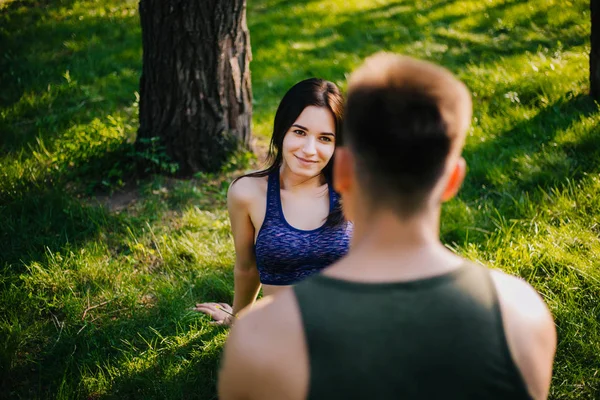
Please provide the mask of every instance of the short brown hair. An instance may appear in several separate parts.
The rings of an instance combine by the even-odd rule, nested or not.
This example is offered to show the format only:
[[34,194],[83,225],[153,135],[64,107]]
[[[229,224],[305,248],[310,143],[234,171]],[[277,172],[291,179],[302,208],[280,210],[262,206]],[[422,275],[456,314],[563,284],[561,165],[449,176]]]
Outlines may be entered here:
[[451,153],[460,151],[471,119],[472,107],[470,94],[465,85],[444,68],[424,61],[388,53],[377,53],[367,59],[350,77],[343,132],[344,139],[356,156],[358,178],[367,188],[374,203],[391,207],[403,214],[410,214],[419,209],[443,173],[446,160]]

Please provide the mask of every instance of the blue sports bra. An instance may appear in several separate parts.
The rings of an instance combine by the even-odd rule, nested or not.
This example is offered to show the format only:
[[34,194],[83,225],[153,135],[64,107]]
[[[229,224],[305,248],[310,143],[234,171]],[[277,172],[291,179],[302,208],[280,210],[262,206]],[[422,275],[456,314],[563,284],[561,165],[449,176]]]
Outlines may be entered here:
[[[352,222],[344,222],[336,226],[330,226],[326,224],[314,230],[302,230],[292,227],[285,219],[281,203],[280,190],[279,169],[268,175],[267,201],[266,214],[255,243],[255,257],[261,283],[271,285],[292,285],[318,272],[336,261],[348,252],[353,226]],[[338,204],[339,198],[329,185],[329,197],[330,213]]]

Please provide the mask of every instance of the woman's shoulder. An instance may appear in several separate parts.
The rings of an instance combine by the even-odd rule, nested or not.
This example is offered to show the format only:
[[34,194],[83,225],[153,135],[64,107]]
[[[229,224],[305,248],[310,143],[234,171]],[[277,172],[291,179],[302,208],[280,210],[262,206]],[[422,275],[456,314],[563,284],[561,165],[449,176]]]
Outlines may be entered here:
[[251,204],[255,201],[259,201],[265,197],[266,195],[268,184],[268,176],[243,176],[233,181],[228,190],[228,201],[238,205],[245,204]]

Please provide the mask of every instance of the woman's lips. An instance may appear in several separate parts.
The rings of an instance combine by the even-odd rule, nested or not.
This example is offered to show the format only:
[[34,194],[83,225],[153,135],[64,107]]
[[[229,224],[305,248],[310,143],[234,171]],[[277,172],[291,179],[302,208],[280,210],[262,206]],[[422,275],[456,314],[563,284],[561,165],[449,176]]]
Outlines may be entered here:
[[311,165],[317,163],[316,159],[315,161],[302,158],[302,157],[295,156],[302,164]]

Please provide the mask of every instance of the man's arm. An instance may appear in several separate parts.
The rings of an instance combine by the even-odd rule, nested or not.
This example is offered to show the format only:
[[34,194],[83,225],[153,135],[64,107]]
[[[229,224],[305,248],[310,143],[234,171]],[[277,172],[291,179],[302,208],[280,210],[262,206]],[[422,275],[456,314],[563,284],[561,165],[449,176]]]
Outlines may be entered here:
[[260,389],[266,382],[269,376],[269,367],[272,362],[272,349],[269,345],[269,335],[273,330],[269,323],[271,311],[269,307],[275,296],[270,296],[257,302],[253,309],[244,311],[231,329],[224,349],[218,381],[219,400],[247,400],[260,399]]
[[540,295],[527,283],[523,280],[497,271],[492,271],[492,276],[498,292],[504,327],[510,351],[515,362],[521,373],[530,394],[535,400],[548,398],[552,374],[552,369],[557,340],[554,322],[551,314]]
[[[247,400],[252,399],[252,386],[253,380],[251,375],[256,370],[252,363],[252,358],[248,353],[252,346],[251,342],[248,347],[244,347],[244,337],[246,329],[246,321],[241,321],[240,323],[233,326],[229,334],[224,350],[218,382],[218,391],[220,400]],[[245,341],[248,342],[248,336]]]
[[306,398],[308,382],[308,359],[300,315],[293,292],[290,288],[285,288],[276,294],[262,299],[250,310],[242,312],[242,316],[233,326],[226,344],[222,361],[218,384],[219,398],[225,400],[297,400]]

